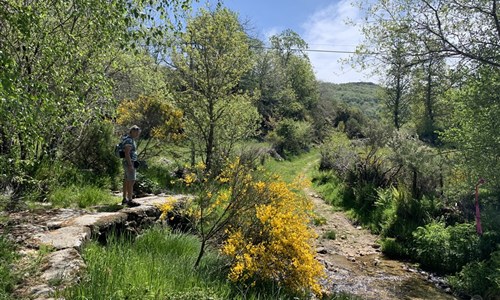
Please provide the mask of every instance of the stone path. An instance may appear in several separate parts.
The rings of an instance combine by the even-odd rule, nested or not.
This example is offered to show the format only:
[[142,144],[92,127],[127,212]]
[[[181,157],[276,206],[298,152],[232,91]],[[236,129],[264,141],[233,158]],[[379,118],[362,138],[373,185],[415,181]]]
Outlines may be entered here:
[[[161,213],[156,205],[164,202],[166,197],[151,196],[135,199],[141,206],[130,208],[123,208],[115,212],[93,212],[75,209],[59,209],[34,211],[25,211],[8,214],[8,223],[0,228],[0,234],[4,233],[19,246],[20,262],[12,268],[19,270],[26,270],[21,284],[16,287],[14,294],[16,298],[25,299],[49,299],[56,288],[60,288],[78,282],[80,271],[86,267],[80,252],[85,243],[91,240],[98,240],[105,241],[107,234],[111,231],[134,231],[139,228],[152,224],[157,221]],[[167,197],[173,197],[179,202],[190,197],[185,195],[175,195]]]

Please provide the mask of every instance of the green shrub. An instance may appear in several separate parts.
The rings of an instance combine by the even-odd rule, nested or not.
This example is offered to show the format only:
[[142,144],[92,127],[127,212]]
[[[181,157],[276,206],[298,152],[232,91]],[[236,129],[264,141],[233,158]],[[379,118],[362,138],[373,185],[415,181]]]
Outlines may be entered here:
[[454,276],[447,277],[452,287],[457,291],[470,295],[480,295],[486,299],[494,299],[493,297],[500,294],[500,249],[492,254],[490,259],[479,262],[472,262],[464,266],[460,272]]
[[118,174],[120,169],[119,159],[115,156],[112,145],[116,144],[116,138],[113,134],[115,129],[112,124],[106,121],[96,121],[87,127],[78,140],[71,140],[65,145],[64,150],[70,162],[80,170],[88,170],[91,176],[87,176],[87,180],[93,183],[92,179],[104,176],[112,178]]
[[139,172],[149,179],[153,181],[161,188],[166,188],[171,185],[171,181],[175,179],[173,175],[174,170],[178,167],[174,163],[169,161],[165,159],[159,159],[157,160],[148,160],[147,168],[140,168]]
[[468,263],[478,259],[480,255],[479,250],[479,240],[478,236],[475,232],[475,227],[471,224],[460,224],[446,227],[444,223],[440,222],[433,222],[425,226],[417,228],[413,235],[415,240],[415,245],[414,250],[420,263],[423,267],[439,273],[451,273],[459,271]]
[[359,155],[349,139],[345,134],[336,132],[330,136],[321,148],[321,157],[319,169],[322,171],[334,171],[339,177],[344,178],[347,173],[359,159]]
[[381,249],[383,253],[389,257],[394,258],[403,258],[407,257],[409,253],[408,252],[407,248],[399,242],[394,238],[386,238],[382,240],[382,244]]
[[133,188],[136,195],[151,194],[156,194],[160,193],[162,189],[158,183],[150,178],[145,176],[141,172],[137,172],[137,179],[135,183]]
[[412,234],[419,226],[423,226],[430,221],[434,212],[433,203],[434,201],[425,197],[420,200],[414,199],[409,192],[401,189],[392,189],[392,202],[391,206],[385,209],[383,213],[381,232],[383,236],[394,237],[400,238],[402,241],[409,242],[412,240]]
[[312,141],[312,127],[310,123],[305,121],[295,121],[291,119],[283,119],[278,123],[275,131],[269,134],[268,138],[277,152],[284,157],[288,155],[296,155],[308,151]]

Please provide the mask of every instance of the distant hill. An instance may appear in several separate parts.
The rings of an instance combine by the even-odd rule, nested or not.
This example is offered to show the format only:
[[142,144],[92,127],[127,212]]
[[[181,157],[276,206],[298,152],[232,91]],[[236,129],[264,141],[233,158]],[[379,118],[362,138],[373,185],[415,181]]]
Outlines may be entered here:
[[319,84],[320,97],[321,101],[334,101],[338,103],[342,103],[350,107],[358,107],[367,117],[375,117],[381,109],[382,104],[380,103],[379,96],[381,87],[376,84],[368,82],[359,82],[340,84],[321,82]]

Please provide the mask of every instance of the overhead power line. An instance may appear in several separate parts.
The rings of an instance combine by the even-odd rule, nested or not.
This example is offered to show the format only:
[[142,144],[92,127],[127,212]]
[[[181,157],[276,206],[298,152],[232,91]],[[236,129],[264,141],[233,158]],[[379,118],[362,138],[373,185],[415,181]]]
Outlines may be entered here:
[[[379,54],[374,52],[360,53],[354,51],[340,50],[336,50],[316,49],[296,49],[292,48],[288,50],[296,51],[313,52],[331,53],[344,54],[350,54],[369,55],[374,55]],[[257,47],[253,46],[253,48],[258,48],[270,50],[274,49],[276,48],[266,47]]]

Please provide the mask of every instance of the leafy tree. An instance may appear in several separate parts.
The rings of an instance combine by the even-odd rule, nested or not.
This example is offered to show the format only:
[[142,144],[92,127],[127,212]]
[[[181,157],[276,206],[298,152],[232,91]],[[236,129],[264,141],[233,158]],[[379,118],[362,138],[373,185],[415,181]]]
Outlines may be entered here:
[[1,183],[8,184],[18,175],[28,176],[36,170],[36,165],[45,159],[68,158],[80,145],[88,125],[113,116],[115,106],[112,96],[112,82],[108,75],[118,54],[153,43],[152,36],[159,42],[174,28],[176,14],[168,15],[172,11],[179,12],[189,7],[191,1],[177,1],[171,2],[142,0],[105,2],[95,0],[49,1],[24,1],[7,0],[0,3],[0,112],[3,117],[0,121],[0,153],[2,160],[14,162],[5,165]]
[[[386,104],[386,108],[392,123],[397,130],[408,121],[410,112],[410,100],[408,91],[410,83],[410,78],[412,62],[407,53],[408,49],[408,42],[405,37],[409,35],[408,22],[404,17],[397,19],[390,14],[381,16],[372,10],[368,10],[367,14],[375,20],[372,22],[363,24],[362,31],[365,36],[365,41],[357,49],[358,55],[352,58],[354,62],[364,67],[367,65],[375,66],[375,73],[382,77],[384,83],[385,91],[382,97],[382,101]],[[392,8],[393,3],[381,3],[380,6],[384,8],[386,5]]]
[[438,135],[443,129],[446,114],[443,99],[444,92],[451,87],[450,81],[448,78],[447,68],[443,59],[430,57],[426,62],[422,63],[413,70],[410,92],[412,96],[412,118],[415,122],[420,139],[434,145],[438,142]]
[[316,105],[318,97],[318,87],[310,61],[304,51],[307,47],[305,41],[296,33],[288,29],[277,35],[270,37],[271,49],[264,51],[257,51],[256,56],[256,63],[252,72],[253,80],[260,92],[260,96],[257,106],[264,119],[262,127],[264,133],[274,129],[279,121],[284,118],[290,118],[298,121],[302,121],[310,119],[310,111]]
[[169,86],[169,76],[172,71],[159,63],[146,51],[135,53],[124,53],[117,56],[110,69],[109,76],[113,82],[113,98],[119,101],[127,99],[136,99],[142,95],[154,95],[162,97],[171,97],[171,92]]
[[474,186],[479,178],[485,178],[489,186],[500,189],[500,178],[498,171],[500,164],[500,118],[500,97],[498,91],[500,87],[500,70],[495,67],[483,67],[473,77],[469,78],[459,90],[450,91],[450,96],[447,101],[448,107],[453,108],[450,121],[451,125],[444,133],[445,140],[461,150],[464,156],[464,165],[468,171],[467,176],[470,186]]
[[[384,32],[387,37],[397,35],[404,38],[407,48],[407,54],[412,57],[413,63],[426,62],[430,57],[437,58],[453,57],[461,59],[464,63],[471,62],[500,67],[500,29],[498,0],[481,0],[477,1],[461,0],[452,1],[440,0],[425,0],[417,2],[406,0],[392,0],[368,1],[362,0],[357,2],[367,15],[367,22],[362,25],[367,41],[375,41],[370,37],[379,36]],[[386,48],[385,44],[366,43],[357,49],[362,53],[384,53]]]
[[382,111],[382,106],[379,102],[381,87],[372,83],[366,83],[362,82],[358,83],[337,84],[321,82],[319,86],[319,92],[320,94],[318,102],[312,110],[312,115],[314,130],[314,135],[317,140],[324,141],[329,135],[334,128],[347,133],[350,138],[361,138],[366,137],[367,130],[373,125],[368,125],[368,117],[371,117],[374,122],[377,122],[377,115]]
[[394,47],[390,49],[390,56],[386,57],[386,61],[389,65],[386,75],[386,93],[383,99],[385,101],[387,109],[392,119],[392,123],[396,129],[400,129],[402,125],[408,121],[410,112],[410,101],[408,92],[409,88],[410,80],[409,76],[410,72],[407,60],[404,53],[405,50],[401,42],[397,41]]
[[309,150],[310,144],[312,143],[311,124],[306,121],[296,121],[286,118],[280,121],[273,132],[269,133],[268,138],[272,143],[274,148],[281,156],[285,156],[288,154],[296,155]]
[[185,118],[186,135],[190,141],[193,152],[199,147],[207,169],[211,170],[216,159],[222,155],[222,151],[231,152],[234,141],[255,133],[258,118],[258,114],[252,103],[252,98],[249,94],[238,90],[238,84],[243,75],[250,70],[252,63],[251,55],[248,45],[248,39],[234,13],[224,8],[218,8],[213,12],[201,10],[197,16],[189,20],[185,31],[172,51],[171,62],[175,69],[179,86],[182,90],[176,98],[177,105],[183,111]]

